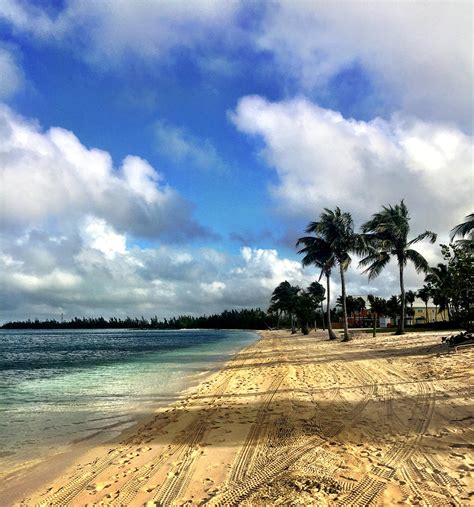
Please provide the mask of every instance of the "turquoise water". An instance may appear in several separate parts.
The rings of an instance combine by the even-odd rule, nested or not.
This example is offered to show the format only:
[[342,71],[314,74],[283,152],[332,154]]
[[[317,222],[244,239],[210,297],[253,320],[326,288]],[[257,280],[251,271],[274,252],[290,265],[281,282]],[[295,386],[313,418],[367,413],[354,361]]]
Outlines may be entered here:
[[112,438],[158,406],[175,400],[179,392],[189,386],[205,373],[218,368],[236,352],[257,338],[256,333],[243,331],[213,331],[205,330],[171,331],[103,330],[2,331],[0,333],[0,471],[4,472],[28,461],[33,461],[75,445]]

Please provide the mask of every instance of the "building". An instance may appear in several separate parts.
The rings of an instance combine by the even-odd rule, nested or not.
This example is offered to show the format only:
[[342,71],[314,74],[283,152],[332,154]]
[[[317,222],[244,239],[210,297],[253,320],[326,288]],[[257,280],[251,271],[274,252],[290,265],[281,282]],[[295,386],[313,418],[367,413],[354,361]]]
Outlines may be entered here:
[[432,301],[428,302],[427,309],[424,302],[420,299],[416,298],[412,308],[411,305],[408,305],[408,309],[413,309],[414,314],[412,318],[408,316],[407,323],[408,325],[419,324],[442,321],[448,321],[449,319],[448,312],[445,310],[439,314],[438,308]]
[[[427,307],[421,299],[416,298],[413,305],[407,304],[406,325],[422,324],[449,320],[448,312],[446,310],[440,313],[438,311],[438,307],[431,301],[429,301]],[[348,323],[350,327],[370,327],[373,325],[372,316],[370,309],[370,304],[367,295],[355,295],[354,298],[362,298],[365,302],[365,309],[352,315],[348,316]],[[378,326],[383,328],[395,326],[398,323],[392,317],[385,315],[378,315],[379,322]]]

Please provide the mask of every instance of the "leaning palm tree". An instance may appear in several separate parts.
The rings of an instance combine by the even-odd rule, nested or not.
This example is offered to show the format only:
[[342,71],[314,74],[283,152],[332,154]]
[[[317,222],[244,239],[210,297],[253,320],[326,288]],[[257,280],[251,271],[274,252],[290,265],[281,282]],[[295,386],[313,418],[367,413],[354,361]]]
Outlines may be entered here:
[[[345,274],[351,262],[351,258],[350,253],[357,250],[358,243],[357,236],[354,232],[353,225],[353,221],[350,213],[342,212],[338,206],[334,211],[327,208],[321,213],[319,222],[310,222],[306,229],[306,232],[315,234],[317,238],[323,239],[329,247],[333,261],[339,268],[341,283],[344,336],[343,341],[349,341],[346,301]],[[297,246],[302,241],[308,237],[299,239]]]
[[425,258],[410,246],[427,238],[433,244],[436,240],[436,234],[430,231],[426,231],[413,239],[408,240],[410,218],[407,207],[402,199],[401,204],[384,206],[381,211],[373,215],[371,219],[362,226],[368,254],[361,260],[359,265],[366,268],[364,272],[368,273],[370,279],[377,277],[393,257],[397,260],[399,271],[399,278],[401,297],[401,314],[397,334],[403,334],[405,322],[405,304],[404,269],[409,260],[413,263],[417,272],[428,272],[428,264]]
[[309,236],[298,238],[297,247],[304,245],[297,253],[303,255],[302,264],[304,266],[314,265],[322,270],[321,271],[319,278],[319,281],[323,275],[326,277],[326,293],[327,299],[326,308],[328,335],[330,340],[335,340],[336,336],[332,328],[330,308],[330,282],[331,272],[335,264],[335,260],[329,244],[323,239],[319,237]]

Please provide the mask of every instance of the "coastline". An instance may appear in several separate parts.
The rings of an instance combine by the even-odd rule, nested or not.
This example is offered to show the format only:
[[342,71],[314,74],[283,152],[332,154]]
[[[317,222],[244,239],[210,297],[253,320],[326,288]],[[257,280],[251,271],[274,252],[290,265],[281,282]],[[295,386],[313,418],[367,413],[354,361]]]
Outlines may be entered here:
[[474,351],[469,348],[458,354],[446,354],[437,334],[410,333],[404,336],[359,336],[348,344],[328,342],[324,334],[292,335],[287,332],[263,331],[257,341],[243,348],[217,372],[211,372],[196,386],[187,390],[176,403],[164,407],[115,439],[78,457],[54,478],[46,478],[31,496],[25,492],[23,505],[37,504],[80,505],[87,503],[138,505],[150,502],[166,505],[189,503],[264,505],[278,501],[285,503],[296,500],[308,505],[360,504],[371,498],[380,504],[413,503],[417,497],[426,502],[466,502],[472,485],[472,431],[469,424],[472,413],[471,397],[473,388],[470,369]]
[[[63,473],[72,465],[88,456],[100,451],[110,445],[116,445],[123,439],[133,435],[142,426],[150,422],[156,415],[186,399],[198,386],[220,371],[239,354],[261,338],[258,330],[245,330],[246,333],[252,333],[256,336],[254,340],[235,351],[230,353],[227,358],[213,362],[210,368],[199,372],[186,373],[182,386],[170,397],[155,400],[147,408],[146,414],[138,413],[134,416],[134,421],[130,423],[123,429],[116,431],[107,431],[103,430],[82,439],[75,440],[63,445],[46,456],[21,463],[12,470],[0,474],[0,507],[9,507],[45,484],[50,482]],[[242,331],[237,329],[225,331]]]

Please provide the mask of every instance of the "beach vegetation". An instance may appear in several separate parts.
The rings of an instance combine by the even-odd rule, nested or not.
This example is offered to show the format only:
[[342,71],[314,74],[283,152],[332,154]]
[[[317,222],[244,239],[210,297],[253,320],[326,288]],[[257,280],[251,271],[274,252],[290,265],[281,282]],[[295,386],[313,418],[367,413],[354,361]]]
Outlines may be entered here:
[[330,302],[330,279],[332,271],[335,265],[335,259],[331,250],[330,244],[324,239],[318,236],[305,236],[298,239],[296,246],[299,247],[298,254],[303,255],[302,262],[303,266],[313,265],[320,269],[319,281],[324,274],[326,281],[326,319],[329,339],[334,341],[337,337],[332,328],[332,324]]
[[409,260],[413,264],[417,272],[427,272],[429,268],[427,260],[411,246],[426,239],[432,243],[436,241],[437,234],[427,230],[409,241],[408,236],[411,228],[409,224],[410,218],[408,209],[403,200],[399,204],[383,206],[382,211],[374,214],[371,219],[362,225],[362,231],[364,235],[365,249],[368,254],[360,261],[359,265],[365,268],[364,272],[369,274],[369,280],[377,277],[388,264],[392,258],[396,259],[399,271],[400,297],[400,318],[398,324],[397,334],[403,334],[405,326],[406,302],[406,297],[404,283],[404,270]]
[[474,238],[474,213],[470,213],[470,214],[466,216],[464,221],[454,227],[451,231],[451,240],[454,240],[456,237],[465,238],[467,235],[468,237],[467,241],[463,239],[460,241],[469,242],[471,247],[473,246]]
[[286,314],[290,320],[292,333],[296,333],[296,314],[298,302],[298,295],[300,291],[300,288],[296,286],[292,286],[287,280],[279,284],[274,290],[271,297],[271,303],[270,310],[277,313],[279,322],[282,314]]
[[[304,254],[306,260],[311,249],[316,249],[315,256],[317,258],[318,243],[313,239],[318,239],[323,241],[322,245],[326,251],[322,252],[327,258],[327,262],[331,263],[333,267],[338,267],[340,276],[342,297],[342,302],[343,324],[344,329],[343,336],[343,341],[350,341],[351,338],[348,332],[348,327],[346,299],[345,274],[352,260],[351,253],[358,250],[358,236],[354,231],[353,220],[350,213],[341,211],[340,207],[336,207],[334,211],[327,208],[326,207],[320,215],[319,221],[310,222],[306,228],[305,232],[315,236],[308,236],[300,238],[296,246],[305,245],[298,253]],[[316,264],[313,262],[303,261],[303,265],[308,264]]]
[[426,284],[417,291],[417,296],[424,302],[425,306],[425,320],[427,324],[429,322],[428,311],[428,306],[430,299],[432,295],[432,289],[431,285],[427,284]]
[[369,294],[368,299],[370,306],[373,323],[373,337],[376,337],[377,321],[379,317],[387,313],[387,301],[383,298],[379,297]]
[[22,321],[13,321],[3,324],[2,329],[149,329],[153,330],[178,329],[267,329],[275,325],[275,320],[261,309],[226,310],[218,314],[198,316],[186,315],[175,317],[159,319],[155,316],[149,319],[143,318],[133,318],[129,317],[123,318],[112,317],[108,319],[102,317],[85,317],[81,318],[75,317],[69,320],[62,321],[51,319],[42,321],[38,319]]
[[438,264],[438,269],[429,273],[434,287],[439,289],[438,294],[443,305],[446,305],[450,312],[450,318],[456,321],[465,329],[471,331],[474,327],[474,258],[472,245],[464,240],[458,240],[456,242],[441,246],[443,256],[447,266],[441,270]]
[[321,313],[322,327],[324,331],[325,329],[323,301],[326,299],[325,296],[326,291],[323,285],[318,281],[314,281],[308,286],[307,291],[313,300],[315,307],[315,313],[314,317],[315,319],[314,326],[315,330],[317,328],[316,315],[317,309],[321,306]]

